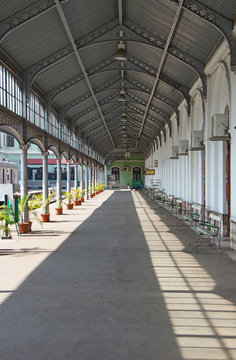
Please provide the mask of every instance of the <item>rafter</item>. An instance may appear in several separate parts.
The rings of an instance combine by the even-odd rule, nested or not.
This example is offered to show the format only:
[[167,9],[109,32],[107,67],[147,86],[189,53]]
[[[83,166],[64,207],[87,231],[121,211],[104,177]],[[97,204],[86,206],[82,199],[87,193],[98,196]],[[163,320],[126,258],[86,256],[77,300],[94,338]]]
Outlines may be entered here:
[[[210,24],[218,30],[225,38],[228,42],[231,52],[231,67],[232,71],[236,71],[236,39],[234,39],[232,32],[232,22],[213,10],[204,5],[199,3],[199,1],[195,0],[184,0],[183,5],[182,5],[185,10],[195,15]],[[178,3],[178,0],[169,0],[175,3]]]
[[[157,121],[159,120],[152,117],[153,116],[148,115],[147,118],[152,121],[156,123],[160,128],[161,126],[161,130],[163,131],[164,136],[166,136],[166,130],[163,122],[159,121]],[[145,112],[144,111],[139,109],[132,105],[128,104],[127,103],[127,107],[128,107],[133,110],[135,111],[133,112],[140,114],[142,116],[143,116]]]
[[157,72],[153,86],[146,108],[143,118],[143,120],[140,129],[136,146],[136,148],[140,140],[148,113],[152,100],[155,91],[159,80],[159,77],[161,73],[167,54],[169,46],[178,22],[181,15],[182,5],[184,0],[179,0],[179,1],[175,14],[175,16],[170,29],[167,40],[160,59]]
[[[82,81],[85,81],[84,76],[82,73],[71,78],[54,88],[48,91],[47,95],[46,93],[46,98],[49,105],[51,105],[56,96],[62,92],[77,84]],[[87,72],[88,73],[90,78],[95,74],[96,74],[101,70],[109,65],[114,62],[114,58],[113,57],[109,57],[100,62],[93,66],[88,69]]]
[[[82,38],[76,41],[75,42],[73,38],[74,45],[73,49],[72,43],[47,57],[41,60],[37,63],[31,66],[24,71],[24,79],[26,83],[25,85],[29,93],[31,87],[34,80],[39,74],[42,71],[59,62],[65,60],[69,56],[73,55],[80,48],[91,41],[93,39],[101,36],[108,32],[113,28],[117,26],[117,20],[112,20],[94,31],[88,34]],[[57,9],[60,5],[59,0],[54,0],[54,2],[57,2]]]
[[[73,100],[69,103],[65,104],[61,109],[62,116],[64,117],[69,110],[75,106],[90,98],[92,98],[91,92],[79,96],[81,97],[78,98]],[[111,80],[106,82],[106,83],[101,84],[98,88],[94,89],[94,94],[96,95],[100,93],[112,85],[117,82],[117,79],[113,80]]]
[[[141,105],[146,106],[148,102],[142,99],[136,95],[132,94],[128,91],[126,91],[126,95],[128,96],[137,103]],[[152,97],[166,104],[173,110],[176,115],[177,119],[178,124],[179,122],[179,111],[177,107],[178,106],[173,106],[168,103],[160,98],[154,96]],[[162,110],[161,110],[157,107],[153,105],[150,105],[150,109],[160,115],[164,115],[163,114]],[[167,121],[169,127],[171,123],[169,119],[168,118],[168,114],[166,114],[166,117]]]
[[[38,0],[36,3],[22,10],[10,17],[6,19],[2,22],[0,24],[0,42],[2,42],[6,35],[7,35],[12,31],[31,20],[48,11],[54,7],[56,6],[54,0]],[[62,3],[68,0],[58,0]]]

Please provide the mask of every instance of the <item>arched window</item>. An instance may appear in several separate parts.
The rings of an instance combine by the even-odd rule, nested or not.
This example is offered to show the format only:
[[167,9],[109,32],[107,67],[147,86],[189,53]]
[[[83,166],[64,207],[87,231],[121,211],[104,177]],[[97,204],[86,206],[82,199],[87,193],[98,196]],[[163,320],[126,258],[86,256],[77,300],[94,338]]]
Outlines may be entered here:
[[1,105],[5,107],[19,115],[22,116],[22,92],[20,87],[20,83],[16,75],[9,71],[5,66],[1,65],[0,66],[0,105]]
[[136,181],[140,181],[141,179],[141,168],[139,167],[134,167],[133,170],[133,180]]
[[115,177],[115,181],[119,181],[120,177],[120,171],[119,167],[113,167],[112,170],[112,175],[116,176]]
[[31,122],[42,129],[44,129],[44,124],[45,114],[43,101],[33,92],[31,92],[31,99],[29,104],[27,104],[27,120]]

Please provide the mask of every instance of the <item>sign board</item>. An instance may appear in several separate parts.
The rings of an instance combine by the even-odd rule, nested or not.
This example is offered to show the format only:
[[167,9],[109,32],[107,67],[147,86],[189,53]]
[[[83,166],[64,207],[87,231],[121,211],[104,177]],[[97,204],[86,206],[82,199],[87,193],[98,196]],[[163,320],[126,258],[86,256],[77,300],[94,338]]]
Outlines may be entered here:
[[155,175],[155,169],[146,169],[144,173],[146,175]]

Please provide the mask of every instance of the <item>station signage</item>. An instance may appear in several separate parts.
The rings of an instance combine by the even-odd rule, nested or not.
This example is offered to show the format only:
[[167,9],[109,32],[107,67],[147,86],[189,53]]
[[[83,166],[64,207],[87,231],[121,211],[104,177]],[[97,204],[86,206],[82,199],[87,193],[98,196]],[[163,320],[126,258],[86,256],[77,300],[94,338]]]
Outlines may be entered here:
[[155,169],[145,169],[145,175],[155,175]]

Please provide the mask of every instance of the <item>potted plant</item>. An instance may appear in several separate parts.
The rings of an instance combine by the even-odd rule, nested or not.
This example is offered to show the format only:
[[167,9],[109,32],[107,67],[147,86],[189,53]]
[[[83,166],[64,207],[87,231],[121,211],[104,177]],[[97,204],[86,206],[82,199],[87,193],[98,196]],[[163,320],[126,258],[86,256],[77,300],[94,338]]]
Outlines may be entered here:
[[23,195],[25,196],[21,197],[19,203],[18,201],[18,206],[19,216],[20,222],[18,223],[19,229],[21,234],[27,233],[29,230],[30,225],[29,222],[25,222],[24,219],[24,212],[26,211],[27,207],[27,203],[30,195]]
[[58,200],[56,204],[55,211],[56,215],[62,215],[63,213],[63,202],[59,201]]
[[31,232],[32,226],[32,221],[34,221],[34,220],[38,222],[42,225],[42,222],[40,218],[37,210],[41,207],[41,201],[35,196],[37,195],[33,195],[28,201],[29,217],[30,215],[29,227],[28,231]]
[[2,232],[1,238],[4,239],[4,238],[11,239],[11,230],[8,225],[10,225],[14,224],[14,215],[10,214],[8,209],[6,205],[1,205],[0,208],[0,229]]
[[80,194],[80,189],[78,188],[73,190],[74,198],[74,206],[76,206],[81,205]]
[[50,220],[50,215],[49,210],[48,208],[50,203],[50,199],[56,194],[52,193],[43,201],[43,199],[42,194],[37,195],[37,198],[41,201],[42,213],[40,214],[41,222],[49,222]]
[[94,193],[93,186],[91,186],[90,191],[90,198],[93,198],[94,197]]
[[97,182],[95,185],[94,192],[95,190],[95,195],[98,195],[99,193],[99,186]]
[[85,189],[81,190],[80,191],[80,200],[82,204],[84,201]]
[[66,205],[66,209],[69,210],[73,209],[73,202],[74,196],[73,192],[65,192],[64,194],[66,202],[65,205]]

